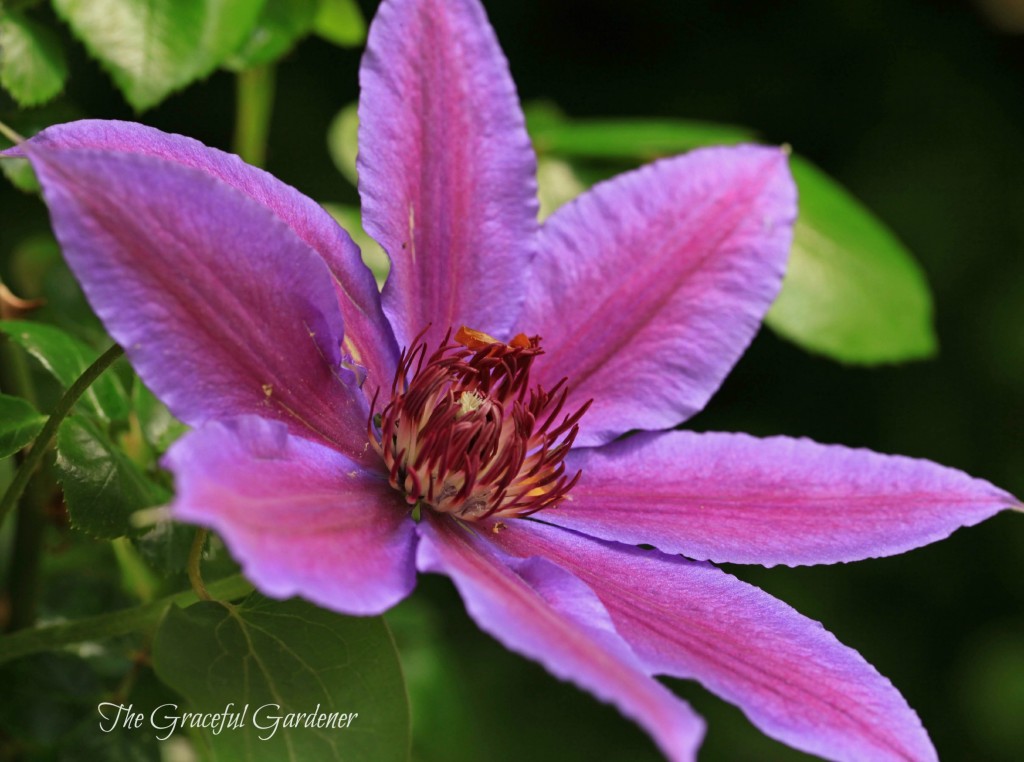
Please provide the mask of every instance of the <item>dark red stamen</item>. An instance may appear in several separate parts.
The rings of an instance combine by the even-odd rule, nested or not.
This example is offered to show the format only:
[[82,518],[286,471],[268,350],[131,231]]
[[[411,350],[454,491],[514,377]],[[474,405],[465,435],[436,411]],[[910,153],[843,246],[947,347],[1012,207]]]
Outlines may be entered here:
[[[578,422],[591,402],[554,424],[565,404],[568,390],[565,378],[546,393],[541,387],[529,388],[529,374],[533,359],[541,353],[539,337],[516,336],[507,344],[464,327],[457,331],[452,343],[450,331],[430,358],[421,333],[413,347],[402,352],[391,391],[391,400],[376,416],[372,411],[368,424],[370,442],[386,463],[391,485],[402,492],[410,506],[422,502],[436,510],[470,520],[529,515],[560,502],[581,475],[566,476],[563,460],[578,433]],[[377,410],[375,395],[370,411]]]

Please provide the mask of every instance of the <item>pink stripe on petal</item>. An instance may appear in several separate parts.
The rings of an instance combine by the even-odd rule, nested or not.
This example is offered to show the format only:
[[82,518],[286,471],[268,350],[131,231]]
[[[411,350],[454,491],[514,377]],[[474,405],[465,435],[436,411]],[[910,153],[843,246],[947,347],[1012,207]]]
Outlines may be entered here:
[[536,522],[513,520],[493,541],[507,552],[522,558],[544,556],[584,581],[600,598],[616,627],[651,672],[695,679],[717,695],[739,706],[762,732],[794,747],[833,760],[854,762],[923,761],[938,759],[920,720],[896,689],[855,651],[845,646],[820,625],[754,586],[748,585],[710,565],[597,540]]
[[566,409],[574,409],[590,398],[595,401],[581,423],[578,445],[602,444],[631,429],[665,430],[701,410],[751,341],[781,285],[796,215],[796,192],[783,151],[762,147],[707,148],[655,163],[599,185],[553,215],[542,227],[528,297],[515,330],[542,336],[546,355],[535,364],[538,377],[547,387],[567,376],[572,392]]
[[676,432],[642,434],[596,449],[572,451],[566,461],[567,471],[584,470],[568,501],[540,515],[546,521],[598,537],[633,544],[651,544],[666,552],[719,562],[798,565],[850,561],[896,554],[946,538],[959,527],[970,526],[1020,502],[987,482],[929,461],[782,437],[760,439],[744,434]]
[[324,607],[347,614],[366,615],[381,613],[406,596],[415,587],[415,526],[401,500],[382,474],[368,471],[337,452],[310,441],[290,436],[282,424],[250,416],[226,422],[210,422],[173,445],[163,463],[176,474],[177,497],[171,508],[175,519],[216,529],[252,583],[265,594],[280,598],[298,595]]
[[427,341],[433,347],[449,328],[463,325],[505,338],[521,305],[537,227],[536,163],[507,63],[478,0],[384,0],[371,26],[360,74],[361,87],[358,171],[364,226],[389,254],[393,265],[382,298],[400,345],[409,346],[416,335],[431,323]]
[[209,175],[153,157],[87,150],[53,152],[29,144],[26,150],[40,178],[56,234],[66,258],[93,307],[147,385],[185,422],[194,425],[209,419],[254,413],[284,421],[293,433],[322,440],[355,458],[366,458],[367,403],[339,362],[343,325],[329,271],[321,258],[276,216],[250,198]]
[[346,353],[368,369],[366,390],[371,397],[378,384],[388,387],[393,379],[397,357],[397,347],[390,327],[384,317],[373,275],[361,260],[358,248],[347,233],[317,204],[303,194],[264,171],[246,164],[237,156],[206,146],[191,138],[165,133],[144,125],[120,121],[84,120],[48,128],[31,139],[30,145],[54,155],[67,150],[91,149],[119,153],[150,156],[200,171],[227,184],[261,204],[288,225],[293,232],[321,255],[333,274],[345,326]]
[[446,574],[453,580],[475,622],[509,649],[539,662],[556,677],[576,683],[602,700],[613,704],[650,733],[664,753],[672,760],[693,760],[704,733],[703,723],[690,708],[659,683],[646,675],[628,645],[619,637],[602,603],[580,580],[543,558],[517,559],[506,555],[466,526],[429,512],[419,526],[421,535],[417,563],[421,571]]

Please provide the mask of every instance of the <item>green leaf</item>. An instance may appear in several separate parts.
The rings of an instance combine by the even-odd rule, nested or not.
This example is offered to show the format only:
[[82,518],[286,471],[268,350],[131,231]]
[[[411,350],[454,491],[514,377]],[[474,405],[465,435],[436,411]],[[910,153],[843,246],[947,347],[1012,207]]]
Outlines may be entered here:
[[[66,389],[98,358],[99,353],[77,339],[50,325],[25,321],[1,321],[0,329],[38,360]],[[125,390],[117,377],[109,372],[98,378],[81,397],[80,403],[88,410],[104,419],[119,420],[127,416],[129,409],[129,404]]]
[[622,159],[643,161],[687,151],[702,146],[732,144],[756,140],[757,136],[754,131],[739,126],[693,120],[645,119],[566,119],[553,107],[544,103],[531,105],[527,110],[527,126],[538,154],[548,153],[569,157],[600,159]]
[[[153,644],[153,664],[158,676],[188,700],[190,712],[221,712],[230,704],[237,710],[248,705],[245,727],[224,729],[216,736],[207,729],[197,731],[216,760],[408,760],[410,739],[408,702],[396,651],[386,626],[380,617],[346,617],[326,611],[300,600],[273,601],[254,594],[237,606],[205,601],[184,609],[172,606],[158,629]],[[318,712],[351,716],[348,728],[285,727],[283,720],[272,735],[272,716]]]
[[211,73],[248,37],[256,22],[262,3],[254,0],[52,0],[56,11],[69,25],[76,36],[109,73],[130,104],[139,111],[155,106],[171,93]]
[[140,509],[165,503],[170,494],[148,480],[141,470],[92,423],[82,417],[69,417],[61,424],[57,439],[57,467],[59,480],[62,484],[72,526],[95,537],[102,538],[115,538],[132,533],[131,514]]
[[0,394],[0,458],[5,458],[13,454],[31,442],[45,423],[47,417],[41,414],[27,401],[19,397]]
[[932,303],[929,288],[921,268],[892,232],[841,186],[805,159],[793,156],[790,164],[799,189],[800,209],[789,265],[781,294],[765,320],[779,334],[807,349],[847,363],[872,364],[925,358],[935,353],[938,344],[932,325]]
[[327,143],[328,151],[337,168],[341,173],[353,186],[357,185],[356,159],[358,151],[358,103],[351,103],[340,110],[331,121],[327,134]]
[[133,388],[132,397],[132,404],[140,425],[143,436],[156,453],[162,454],[181,436],[187,431],[187,426],[174,417],[167,408],[141,381],[137,380]]
[[191,546],[197,531],[194,527],[166,520],[158,523],[139,537],[132,538],[136,549],[149,566],[165,576],[185,571]]
[[271,63],[286,55],[299,40],[313,31],[319,8],[319,0],[267,0],[249,37],[226,63],[231,69],[239,70]]
[[67,65],[57,37],[51,30],[14,11],[9,11],[0,16],[0,83],[22,107],[36,106],[52,99],[62,91],[68,75]]
[[315,19],[313,28],[317,35],[341,47],[357,47],[364,43],[366,36],[366,22],[355,0],[321,0],[319,10]]

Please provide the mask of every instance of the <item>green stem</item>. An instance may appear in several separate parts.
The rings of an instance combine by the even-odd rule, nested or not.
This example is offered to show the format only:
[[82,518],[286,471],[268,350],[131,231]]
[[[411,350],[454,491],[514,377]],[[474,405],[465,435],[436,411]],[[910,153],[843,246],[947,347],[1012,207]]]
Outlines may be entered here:
[[265,160],[270,123],[273,106],[275,85],[275,71],[272,63],[247,69],[238,73],[236,81],[236,111],[234,141],[234,151],[247,162],[255,166],[262,166]]
[[26,499],[22,501],[16,514],[14,542],[11,552],[8,582],[10,613],[7,630],[11,632],[31,627],[35,623],[37,612],[37,603],[41,586],[41,564],[43,553],[43,542],[46,526],[46,503],[51,494],[43,473],[39,473],[29,484]]
[[[11,550],[7,585],[10,609],[6,630],[13,631],[31,626],[35,621],[40,583],[40,566],[45,525],[45,511],[51,493],[44,479],[36,478],[27,485],[27,498],[21,502],[17,512],[13,546]],[[25,353],[7,337],[0,337],[0,389],[24,398],[35,408],[38,404]],[[15,461],[20,467],[29,455],[23,451],[16,455]]]
[[202,553],[209,531],[200,527],[196,533],[190,552],[187,569],[189,579],[193,590],[199,599],[208,601],[213,599],[202,580],[201,569]]
[[123,350],[115,344],[106,351],[72,384],[58,401],[39,435],[16,473],[14,478],[0,501],[0,526],[13,507],[17,504],[29,481],[55,436],[60,425],[79,398],[98,377],[114,362],[122,356]]
[[[198,601],[195,591],[188,590],[161,599],[149,604],[65,623],[22,631],[0,638],[0,663],[36,653],[53,650],[76,643],[99,640],[144,630],[156,624],[170,605],[187,606]],[[208,588],[211,595],[218,600],[233,600],[252,592],[252,585],[241,575],[233,575],[210,584]]]
[[25,138],[18,133],[3,122],[0,122],[0,134],[14,144],[19,144],[25,141]]

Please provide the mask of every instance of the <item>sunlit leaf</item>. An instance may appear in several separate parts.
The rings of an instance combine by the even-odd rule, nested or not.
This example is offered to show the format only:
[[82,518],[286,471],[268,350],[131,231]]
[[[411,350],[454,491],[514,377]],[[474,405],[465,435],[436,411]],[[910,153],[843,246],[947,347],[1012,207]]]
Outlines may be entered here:
[[242,45],[236,49],[226,64],[231,68],[239,70],[269,63],[286,55],[299,40],[312,32],[319,8],[319,0],[266,0],[256,23]]
[[72,526],[95,537],[102,538],[115,538],[132,533],[131,514],[140,509],[162,504],[169,498],[169,493],[147,479],[144,473],[93,424],[83,417],[69,417],[62,422],[57,439],[57,470],[63,489]]
[[351,103],[340,110],[331,121],[327,135],[327,145],[329,153],[337,168],[342,174],[353,186],[357,185],[356,159],[358,150],[357,140],[359,123],[357,110],[358,103]]
[[317,35],[341,47],[355,47],[364,43],[366,35],[366,22],[355,0],[321,0],[319,9],[314,22],[314,30]]
[[173,92],[209,74],[246,40],[258,17],[262,2],[251,0],[52,0],[57,13],[68,23],[75,35],[108,72],[129,103],[137,110],[144,110],[157,104]]
[[357,208],[341,204],[329,203],[323,206],[352,237],[355,242],[360,248],[363,261],[370,269],[374,275],[379,287],[382,286],[390,269],[390,260],[380,245],[365,232],[362,226],[360,213]]
[[841,186],[803,158],[793,156],[791,166],[799,189],[800,209],[790,261],[782,292],[765,320],[775,331],[805,348],[848,363],[874,364],[924,358],[936,352],[937,343],[932,324],[932,300],[922,269],[890,230]]
[[[69,386],[98,358],[99,353],[77,339],[51,325],[25,321],[1,321],[0,329],[28,352],[65,387]],[[80,398],[80,403],[89,411],[105,419],[121,420],[128,414],[129,404],[125,390],[115,375],[109,372],[99,376]]]
[[548,157],[539,157],[537,171],[538,194],[540,207],[539,216],[541,220],[545,219],[560,207],[577,197],[585,191],[586,187],[568,162]]
[[22,107],[36,106],[50,100],[61,92],[68,75],[67,65],[58,40],[53,32],[18,12],[12,10],[0,15],[0,83]]
[[46,416],[41,414],[27,401],[19,397],[0,394],[0,458],[8,457],[21,449],[33,440],[46,421]]
[[[217,712],[230,705],[249,708],[245,728],[225,729],[216,735],[207,730],[198,731],[215,760],[407,760],[409,753],[409,712],[403,679],[393,641],[381,617],[346,617],[320,609],[301,600],[273,601],[254,594],[236,607],[205,601],[184,609],[171,607],[157,632],[153,646],[153,662],[158,676],[187,699],[190,711]],[[274,718],[302,712],[339,713],[341,728],[286,727],[283,720],[273,733]]]

